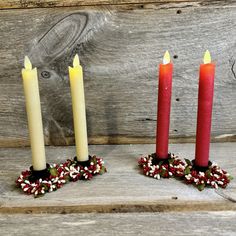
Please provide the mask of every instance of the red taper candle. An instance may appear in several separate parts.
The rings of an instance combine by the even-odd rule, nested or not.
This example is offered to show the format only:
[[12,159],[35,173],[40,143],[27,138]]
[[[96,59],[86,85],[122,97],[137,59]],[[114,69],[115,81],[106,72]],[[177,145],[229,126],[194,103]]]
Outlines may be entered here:
[[195,156],[195,165],[202,167],[208,167],[210,142],[211,128],[212,111],[213,101],[214,85],[215,65],[211,61],[211,57],[209,51],[206,51],[204,57],[204,64],[200,65],[199,85],[198,96],[198,102],[197,125],[196,139]]
[[170,61],[170,56],[168,51],[166,51],[166,52],[163,59],[163,64],[160,64],[159,69],[159,76],[158,97],[157,118],[156,142],[156,153],[158,158],[163,159],[169,158],[168,157],[168,145],[169,133],[170,113],[171,101],[172,83],[172,79],[173,65]]

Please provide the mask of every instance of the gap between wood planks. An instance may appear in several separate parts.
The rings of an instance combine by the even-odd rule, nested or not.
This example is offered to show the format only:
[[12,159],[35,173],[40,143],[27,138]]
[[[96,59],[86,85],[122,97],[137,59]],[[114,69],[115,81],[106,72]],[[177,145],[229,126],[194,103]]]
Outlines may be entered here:
[[[155,137],[136,137],[122,136],[116,135],[118,136],[98,136],[90,137],[88,138],[89,144],[90,145],[107,145],[107,144],[111,145],[115,144],[120,145],[127,144],[155,144],[156,140]],[[19,147],[29,147],[30,145],[29,139],[21,139],[7,138],[3,138],[5,139],[0,139],[0,148]],[[65,137],[65,139],[60,139],[62,138],[50,140],[46,136],[45,139],[45,145],[48,146],[72,146],[75,144],[74,139],[73,137]],[[213,136],[211,139],[212,144],[213,143],[228,142],[236,142],[236,135],[221,135],[217,136]],[[169,143],[177,144],[180,143],[195,143],[195,139],[194,135],[189,137],[182,137],[170,138]]]
[[[181,202],[175,203],[170,201],[162,201],[150,203],[145,202],[121,204],[97,205],[68,205],[70,206],[63,205],[63,202],[60,204],[52,206],[34,206],[12,207],[0,206],[0,214],[53,214],[62,214],[85,213],[119,213],[142,212],[187,212],[210,211],[236,211],[236,204],[228,202],[216,202],[212,203],[206,202],[189,202],[191,203]],[[175,199],[171,201],[176,201]]]

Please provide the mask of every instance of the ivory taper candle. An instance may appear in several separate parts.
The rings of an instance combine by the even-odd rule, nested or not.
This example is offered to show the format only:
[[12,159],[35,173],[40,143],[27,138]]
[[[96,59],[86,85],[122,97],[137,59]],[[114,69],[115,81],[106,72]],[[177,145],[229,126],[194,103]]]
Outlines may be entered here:
[[46,162],[45,151],[43,131],[42,119],[40,101],[38,82],[37,72],[37,68],[32,69],[32,65],[28,57],[26,55],[24,62],[24,67],[26,67],[22,69],[22,74],[24,90],[28,123],[29,134],[31,147],[32,157],[32,165],[34,170],[37,171],[46,169]]
[[71,91],[72,101],[73,116],[74,124],[74,128],[75,138],[76,148],[77,160],[80,161],[87,161],[88,159],[88,150],[87,131],[86,118],[85,99],[84,95],[83,74],[82,67],[81,67],[78,55],[76,54],[73,61],[73,67],[69,67],[69,74]]

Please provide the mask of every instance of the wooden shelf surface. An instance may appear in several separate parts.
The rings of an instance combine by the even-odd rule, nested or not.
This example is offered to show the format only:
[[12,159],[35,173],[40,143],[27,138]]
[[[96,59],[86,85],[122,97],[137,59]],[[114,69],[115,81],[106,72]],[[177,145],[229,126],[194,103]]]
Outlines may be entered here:
[[223,235],[234,236],[236,228],[235,224],[236,218],[236,211],[219,211],[217,212],[200,212],[150,213],[118,213],[114,214],[110,213],[106,214],[98,214],[94,213],[88,214],[68,214],[64,215],[60,214],[37,214],[33,215],[25,214],[7,215],[9,214],[0,215],[1,235],[7,235],[12,236],[16,235],[21,236],[29,235],[34,236],[38,235],[42,236],[51,234],[52,235],[72,235],[109,236],[113,235],[117,236],[132,235],[136,236],[141,235],[155,236],[159,235],[180,236],[190,236],[188,235],[201,236],[203,235],[208,236],[221,236]]
[[[89,146],[90,154],[95,154],[104,158],[106,166],[108,170],[106,174],[97,176],[91,181],[81,181],[69,183],[62,188],[41,198],[36,198],[23,194],[22,191],[16,188],[14,182],[22,170],[26,169],[31,165],[30,148],[4,148],[0,149],[1,172],[0,175],[0,213],[86,213],[97,212],[101,213],[120,212],[155,212],[186,211],[219,211],[236,210],[236,180],[232,181],[226,190],[222,190],[206,189],[201,192],[194,188],[174,179],[166,179],[156,180],[142,175],[138,167],[137,162],[138,158],[144,154],[152,153],[155,149],[155,145],[94,145]],[[229,172],[232,176],[236,176],[236,164],[235,160],[236,152],[236,143],[216,143],[211,145],[211,159],[218,163],[221,167]],[[48,163],[54,163],[62,162],[69,158],[75,157],[75,148],[72,146],[68,147],[46,147]],[[170,151],[184,158],[194,159],[194,144],[171,144]]]

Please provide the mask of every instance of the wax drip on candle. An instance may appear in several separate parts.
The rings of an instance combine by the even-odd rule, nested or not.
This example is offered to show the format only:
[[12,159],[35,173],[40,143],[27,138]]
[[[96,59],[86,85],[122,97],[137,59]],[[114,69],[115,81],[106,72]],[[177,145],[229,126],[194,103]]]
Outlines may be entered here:
[[28,57],[29,56],[25,56],[24,61],[24,65],[25,69],[30,70],[32,70],[32,65]]
[[78,54],[76,54],[73,60],[73,67],[77,67],[80,66],[80,62]]
[[205,52],[203,61],[205,65],[206,64],[211,63],[211,56],[209,51],[207,49],[206,52]]
[[170,55],[168,51],[166,51],[163,58],[163,63],[164,65],[170,63]]

